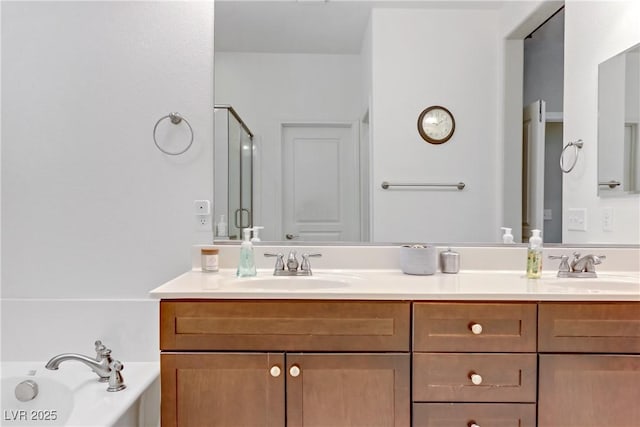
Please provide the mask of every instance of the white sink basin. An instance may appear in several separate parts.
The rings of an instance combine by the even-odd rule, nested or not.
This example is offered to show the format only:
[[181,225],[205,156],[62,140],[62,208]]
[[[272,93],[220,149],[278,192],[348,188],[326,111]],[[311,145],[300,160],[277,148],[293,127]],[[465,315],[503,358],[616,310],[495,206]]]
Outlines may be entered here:
[[604,274],[599,274],[597,278],[560,278],[546,279],[545,282],[550,287],[563,288],[568,291],[588,293],[619,292],[636,292],[640,293],[640,281],[636,278],[628,276],[619,276]]
[[348,287],[352,281],[360,279],[358,277],[346,275],[322,274],[323,275],[305,276],[270,276],[247,278],[236,278],[225,281],[225,287],[240,289],[263,290],[295,291],[314,290],[333,290]]

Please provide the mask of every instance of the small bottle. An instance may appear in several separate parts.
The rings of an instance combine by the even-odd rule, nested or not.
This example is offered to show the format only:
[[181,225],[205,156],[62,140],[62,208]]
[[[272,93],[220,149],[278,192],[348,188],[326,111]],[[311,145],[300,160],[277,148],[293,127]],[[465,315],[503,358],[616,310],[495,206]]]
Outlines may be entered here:
[[219,258],[218,260],[219,249],[215,248],[201,248],[201,270],[204,272],[218,272],[219,268]]
[[243,230],[244,238],[240,248],[240,257],[237,272],[237,277],[253,277],[257,275],[254,258],[253,245],[250,239],[251,228],[246,228]]
[[264,226],[255,226],[252,228],[253,232],[253,237],[251,238],[251,242],[255,243],[256,242],[260,242],[261,240],[259,237],[259,230],[264,229]]
[[216,225],[216,233],[217,237],[223,238],[227,238],[227,224],[225,220],[225,215],[221,214],[218,222]]
[[527,278],[540,278],[542,270],[542,244],[541,231],[536,229],[531,231],[532,234],[529,240],[529,244],[527,252]]
[[514,242],[514,238],[512,234],[512,228],[502,227],[501,228],[504,232],[503,237],[502,235],[503,243],[506,244],[513,244]]

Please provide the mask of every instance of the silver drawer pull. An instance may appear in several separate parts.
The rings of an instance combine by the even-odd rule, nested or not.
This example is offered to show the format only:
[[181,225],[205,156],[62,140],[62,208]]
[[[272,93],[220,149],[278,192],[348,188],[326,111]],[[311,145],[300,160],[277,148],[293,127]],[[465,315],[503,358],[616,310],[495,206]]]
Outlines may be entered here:
[[475,323],[471,325],[471,329],[472,333],[476,335],[480,335],[482,333],[483,329],[482,325],[478,323]]
[[474,373],[472,373],[469,377],[474,385],[478,385],[482,384],[483,379],[481,375]]

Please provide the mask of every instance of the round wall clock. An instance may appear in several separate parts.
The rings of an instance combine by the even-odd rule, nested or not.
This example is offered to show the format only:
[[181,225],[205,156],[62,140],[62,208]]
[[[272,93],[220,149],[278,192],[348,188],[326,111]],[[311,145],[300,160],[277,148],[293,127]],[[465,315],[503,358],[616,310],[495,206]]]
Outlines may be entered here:
[[455,120],[451,112],[447,109],[441,106],[431,106],[422,111],[418,118],[418,130],[421,137],[426,141],[433,144],[442,144],[449,140],[452,136],[455,130]]

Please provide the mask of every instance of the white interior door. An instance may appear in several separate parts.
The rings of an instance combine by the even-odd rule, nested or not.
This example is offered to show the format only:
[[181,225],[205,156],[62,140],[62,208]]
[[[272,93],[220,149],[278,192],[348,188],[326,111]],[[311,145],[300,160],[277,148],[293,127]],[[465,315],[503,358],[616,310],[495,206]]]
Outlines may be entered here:
[[358,241],[360,237],[359,217],[357,127],[351,124],[299,124],[294,125],[283,125],[283,238],[287,240],[324,241]]
[[544,220],[544,171],[545,149],[545,101],[539,100],[524,108],[523,121],[523,172],[522,211],[523,215],[522,224],[522,235],[523,241],[528,241],[530,230],[535,229],[543,230]]

